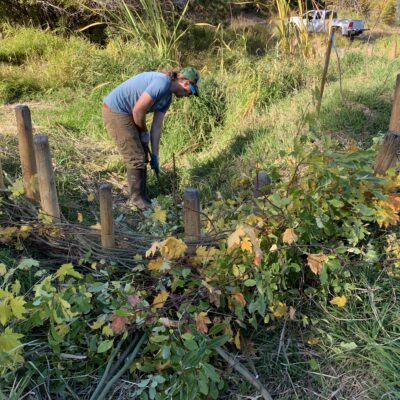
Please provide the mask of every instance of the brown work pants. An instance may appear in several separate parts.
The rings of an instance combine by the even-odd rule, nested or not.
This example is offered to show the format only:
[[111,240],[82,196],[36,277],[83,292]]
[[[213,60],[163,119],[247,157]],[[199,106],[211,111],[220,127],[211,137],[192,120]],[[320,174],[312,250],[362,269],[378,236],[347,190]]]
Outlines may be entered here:
[[107,106],[103,104],[102,113],[104,125],[116,143],[117,147],[125,162],[128,168],[137,169],[145,169],[148,161],[148,156],[140,140],[140,136],[139,131],[133,120],[132,114],[114,112]]

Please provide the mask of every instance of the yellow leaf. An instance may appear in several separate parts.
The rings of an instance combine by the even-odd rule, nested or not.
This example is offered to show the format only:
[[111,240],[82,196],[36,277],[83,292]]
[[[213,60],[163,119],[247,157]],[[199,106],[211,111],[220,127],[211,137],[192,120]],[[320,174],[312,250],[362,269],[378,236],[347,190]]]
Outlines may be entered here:
[[160,206],[156,206],[152,214],[152,219],[159,222],[164,223],[166,222],[166,211],[161,208]]
[[4,276],[7,272],[7,268],[5,264],[4,263],[0,263],[0,276]]
[[109,325],[105,325],[102,330],[102,334],[108,337],[113,336],[114,334],[113,330],[112,329]]
[[105,324],[105,320],[101,319],[102,320],[95,321],[91,326],[90,325],[91,329],[95,330],[99,329]]
[[155,297],[152,304],[154,308],[163,308],[165,302],[168,298],[169,297],[169,293],[165,291],[162,291]]
[[150,248],[150,249],[147,250],[145,256],[148,257],[154,256],[154,255],[159,247],[160,247],[160,243],[158,242],[153,242]]
[[79,212],[77,214],[77,221],[80,223],[82,223],[84,218],[83,219],[83,214]]
[[5,326],[8,320],[11,315],[11,310],[7,300],[6,300],[0,303],[0,325],[1,323],[4,327]]
[[208,328],[207,325],[212,323],[208,316],[206,312],[200,312],[198,315],[197,313],[195,317],[196,323],[196,327],[199,332],[206,333],[208,332]]
[[377,204],[377,208],[375,212],[375,217],[376,215],[377,222],[380,227],[387,227],[391,225],[395,225],[399,221],[399,217],[396,210],[397,208],[397,202],[391,201],[393,202],[387,201],[379,201]]
[[294,229],[290,228],[287,228],[283,234],[282,239],[284,243],[286,243],[290,245],[293,243],[297,241],[298,237],[295,233]]
[[20,227],[20,234],[21,238],[26,239],[28,237],[30,233],[33,229],[31,226],[27,225],[24,225]]
[[240,332],[241,331],[238,331],[235,336],[234,341],[234,343],[237,349],[239,350],[241,349]]
[[333,298],[330,302],[330,304],[335,305],[341,308],[343,307],[347,304],[347,300],[346,296],[342,295],[344,296],[338,296]]
[[277,251],[278,249],[277,245],[275,244],[273,244],[270,249],[269,252],[272,253]]
[[93,194],[92,193],[87,196],[87,201],[90,202],[94,201],[95,198]]
[[164,262],[165,261],[161,258],[157,258],[156,260],[151,260],[148,264],[148,269],[151,270],[160,270]]
[[238,225],[237,229],[229,236],[227,240],[228,248],[230,248],[234,246],[235,245],[240,245],[241,237],[245,235],[245,233],[242,225]]
[[308,254],[308,259],[307,257],[308,264],[312,272],[317,275],[321,273],[323,265],[323,262],[327,260],[328,257],[324,254],[323,253],[320,253],[316,254]]
[[310,337],[307,341],[307,343],[313,346],[317,345],[318,343],[319,345],[320,339],[317,337]]
[[252,214],[246,218],[246,223],[250,225],[257,226],[258,228],[262,228],[264,224],[264,219],[259,216]]
[[276,302],[271,306],[269,308],[270,310],[276,318],[280,318],[286,316],[288,311],[288,308],[286,304],[279,301],[277,302]]
[[173,237],[168,237],[167,239],[163,241],[160,245],[160,252],[162,256],[170,260],[179,258],[183,256],[187,248],[187,246],[181,239],[177,239]]
[[233,293],[231,296],[233,300],[240,304],[244,306],[246,305],[246,301],[242,293],[238,292],[237,293]]
[[252,252],[252,244],[250,240],[250,238],[246,237],[242,240],[241,245],[241,247],[242,251],[246,251],[250,253]]
[[101,226],[100,223],[96,223],[95,225],[91,225],[90,228],[96,230],[101,230]]
[[27,311],[24,306],[25,302],[22,296],[17,297],[13,298],[10,301],[10,305],[13,315],[18,319],[23,319],[23,313],[24,315]]

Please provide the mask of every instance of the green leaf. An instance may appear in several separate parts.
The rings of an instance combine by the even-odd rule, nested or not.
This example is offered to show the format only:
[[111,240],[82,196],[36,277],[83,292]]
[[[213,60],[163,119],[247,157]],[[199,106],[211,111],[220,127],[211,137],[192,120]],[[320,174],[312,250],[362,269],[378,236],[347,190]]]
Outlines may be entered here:
[[101,342],[100,343],[97,350],[98,353],[103,353],[109,350],[113,345],[114,339],[110,340],[105,340]]
[[156,343],[160,343],[164,341],[168,340],[169,336],[165,335],[155,335],[150,337],[150,341]]
[[345,343],[347,342],[341,342],[340,345],[341,348],[345,350],[350,350],[348,351],[356,349],[358,347],[356,343],[354,342]]
[[245,281],[244,284],[247,287],[251,287],[255,286],[257,282],[253,279],[249,279]]
[[27,312],[27,311],[24,306],[25,302],[23,296],[18,296],[20,297],[13,298],[10,300],[10,304],[13,315],[18,319],[22,319],[24,318],[23,314]]
[[75,270],[72,263],[67,263],[69,264],[64,264],[59,268],[55,274],[55,278],[57,278],[61,281],[65,281],[64,280],[66,276],[70,276],[74,277],[78,279],[82,279],[83,277],[79,272],[75,271]]
[[31,267],[37,267],[39,266],[39,262],[37,260],[33,259],[23,259],[16,268],[20,269],[28,271]]
[[9,302],[6,300],[0,303],[0,325],[1,323],[4,327],[5,326],[8,320],[11,315],[11,310],[9,305],[7,303]]
[[198,346],[196,342],[193,340],[186,340],[184,341],[184,345],[188,350],[193,351],[194,351],[198,350]]
[[180,336],[185,340],[190,340],[194,338],[193,334],[189,332],[187,332],[184,334]]

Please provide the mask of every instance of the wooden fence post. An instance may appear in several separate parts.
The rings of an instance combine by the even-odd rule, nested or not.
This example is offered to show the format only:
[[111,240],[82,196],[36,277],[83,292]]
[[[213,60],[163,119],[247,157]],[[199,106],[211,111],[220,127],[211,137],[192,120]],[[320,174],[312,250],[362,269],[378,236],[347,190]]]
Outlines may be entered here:
[[48,138],[46,135],[36,135],[34,138],[34,146],[36,159],[36,163],[38,171],[38,178],[40,198],[41,207],[45,213],[46,213],[56,220],[60,220],[60,211],[59,207],[54,175]]
[[1,158],[0,160],[0,190],[1,190],[5,189],[5,185],[4,180],[2,167]]
[[112,214],[112,185],[108,183],[103,183],[100,187],[99,191],[100,205],[100,213],[101,235],[101,244],[104,249],[111,248],[115,247],[114,224]]
[[39,201],[39,194],[32,189],[35,187],[35,176],[37,172],[33,142],[32,125],[29,107],[25,105],[18,105],[15,109],[17,125],[19,148],[23,180],[26,196],[30,199]]
[[200,213],[200,198],[198,190],[193,188],[187,188],[184,193],[184,225],[185,239],[190,241],[191,240],[199,240],[201,236]]
[[269,187],[267,186],[271,184],[271,180],[268,174],[260,171],[256,175],[253,182],[254,190],[254,197],[256,198],[261,197],[265,195],[270,193]]
[[397,77],[393,103],[389,127],[389,132],[385,136],[384,142],[381,147],[375,160],[374,167],[374,175],[384,175],[388,169],[395,166],[400,159],[400,73]]

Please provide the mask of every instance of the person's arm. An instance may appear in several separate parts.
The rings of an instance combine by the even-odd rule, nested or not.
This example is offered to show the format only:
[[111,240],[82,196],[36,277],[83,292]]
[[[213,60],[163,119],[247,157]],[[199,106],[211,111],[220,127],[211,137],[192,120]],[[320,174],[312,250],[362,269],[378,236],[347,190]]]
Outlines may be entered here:
[[154,114],[151,129],[151,142],[152,154],[155,154],[157,157],[159,153],[159,146],[163,124],[165,113],[164,113],[160,111],[155,111]]
[[132,110],[133,119],[135,123],[138,127],[141,132],[147,132],[146,119],[146,114],[151,107],[154,103],[154,101],[150,95],[145,91],[139,98],[136,103]]

